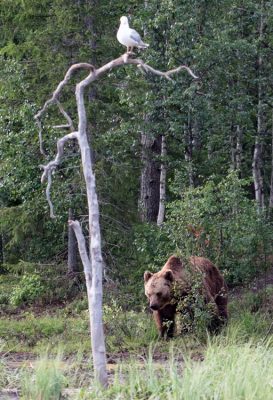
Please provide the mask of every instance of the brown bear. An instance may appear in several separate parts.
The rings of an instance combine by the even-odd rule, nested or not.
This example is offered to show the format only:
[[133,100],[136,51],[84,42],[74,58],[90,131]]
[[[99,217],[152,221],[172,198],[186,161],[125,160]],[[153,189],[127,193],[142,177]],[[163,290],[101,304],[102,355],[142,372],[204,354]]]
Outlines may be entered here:
[[[152,273],[147,270],[144,274],[144,280],[145,294],[149,301],[149,305],[153,313],[154,318],[161,337],[167,336],[169,338],[173,336],[174,330],[175,315],[177,311],[178,303],[190,293],[191,289],[191,285],[189,277],[189,271],[200,276],[202,295],[205,303],[210,303],[213,307],[218,326],[226,322],[228,317],[227,308],[227,302],[228,298],[227,291],[227,286],[222,275],[218,269],[212,262],[205,258],[201,257],[191,256],[186,263],[176,256],[171,256],[167,261],[163,268],[157,273]],[[174,295],[174,285],[179,289]]]

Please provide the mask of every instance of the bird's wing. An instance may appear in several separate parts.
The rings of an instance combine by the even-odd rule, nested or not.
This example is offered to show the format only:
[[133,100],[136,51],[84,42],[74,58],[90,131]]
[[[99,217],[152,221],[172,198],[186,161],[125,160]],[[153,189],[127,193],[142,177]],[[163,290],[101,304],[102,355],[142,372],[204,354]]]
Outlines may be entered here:
[[141,38],[138,32],[133,29],[130,29],[130,38],[136,42],[137,43],[138,43],[142,42]]

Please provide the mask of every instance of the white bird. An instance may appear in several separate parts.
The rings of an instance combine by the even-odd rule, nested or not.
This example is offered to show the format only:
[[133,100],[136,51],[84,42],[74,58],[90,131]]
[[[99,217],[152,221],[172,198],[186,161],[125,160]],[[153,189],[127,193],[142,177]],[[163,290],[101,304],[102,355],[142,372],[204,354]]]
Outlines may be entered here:
[[138,32],[133,29],[132,30],[129,26],[128,19],[125,15],[120,18],[120,26],[117,33],[117,38],[119,42],[123,45],[127,47],[127,53],[128,53],[132,52],[134,47],[141,48],[147,48],[149,45],[143,42]]

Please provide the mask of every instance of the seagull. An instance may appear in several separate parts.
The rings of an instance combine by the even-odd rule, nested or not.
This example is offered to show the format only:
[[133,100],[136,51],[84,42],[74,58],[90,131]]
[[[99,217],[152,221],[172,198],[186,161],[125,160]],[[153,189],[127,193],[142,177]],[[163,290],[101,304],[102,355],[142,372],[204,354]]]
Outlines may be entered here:
[[123,45],[127,47],[127,53],[131,53],[132,52],[134,47],[141,48],[147,48],[149,45],[143,42],[138,32],[133,29],[132,30],[129,26],[128,19],[125,15],[120,18],[120,26],[117,33],[117,38],[119,42]]

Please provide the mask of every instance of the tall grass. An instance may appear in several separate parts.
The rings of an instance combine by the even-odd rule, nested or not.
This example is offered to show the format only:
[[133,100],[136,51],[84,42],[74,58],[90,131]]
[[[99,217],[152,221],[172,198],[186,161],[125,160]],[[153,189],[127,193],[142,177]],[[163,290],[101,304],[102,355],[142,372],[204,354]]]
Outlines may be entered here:
[[186,361],[181,382],[181,389],[174,392],[172,397],[166,397],[168,398],[188,400],[193,399],[197,400],[205,399],[238,400],[242,399],[249,400],[255,399],[268,400],[273,398],[273,353],[272,349],[265,345],[253,345],[249,342],[241,345],[236,345],[232,344],[224,347],[218,343],[209,345],[205,354],[205,360],[201,363],[194,363],[190,360]]
[[192,359],[189,355],[184,353],[184,360],[177,347],[177,343],[171,347],[170,357],[167,361],[153,362],[152,353],[143,364],[134,362],[120,367],[114,377],[112,386],[106,391],[102,391],[98,388],[94,387],[92,391],[81,395],[80,399],[105,400],[188,400],[273,400],[273,354],[272,337],[264,342],[260,336],[249,340],[248,324],[243,320],[242,322],[234,321],[224,333],[214,338],[208,338],[207,345],[203,355],[204,359],[198,361]]
[[53,359],[49,358],[47,354],[43,355],[35,366],[34,371],[31,372],[27,371],[25,373],[22,377],[22,395],[24,400],[56,400],[61,398],[61,392],[65,382],[65,378],[61,369],[61,356],[59,355]]
[[[108,348],[117,349],[125,354],[130,351],[134,359],[115,366],[115,372],[110,375],[110,387],[103,391],[93,380],[93,371],[84,349],[68,362],[62,363],[60,355],[53,359],[46,355],[41,358],[39,362],[33,364],[33,370],[26,370],[16,378],[24,400],[53,400],[61,398],[61,391],[67,383],[70,389],[82,388],[78,395],[74,392],[72,399],[91,400],[221,400],[273,400],[273,337],[270,331],[272,316],[269,312],[258,312],[249,311],[257,308],[257,299],[252,296],[239,305],[237,300],[230,306],[233,307],[232,316],[227,326],[218,336],[201,338],[191,334],[180,336],[169,342],[154,341],[151,349],[147,352],[147,346],[154,336],[151,326],[152,321],[144,314],[131,313],[121,318],[119,310],[112,307],[106,315],[105,326],[109,338],[113,340]],[[62,338],[64,342],[70,338],[67,332],[63,337],[64,324],[59,325],[46,320],[43,326],[44,337]],[[85,320],[81,327],[78,317],[70,330],[74,341],[80,342],[84,337]],[[0,366],[0,385],[12,387],[9,380],[7,367],[3,362]],[[145,360],[139,357],[148,352],[148,356]],[[11,330],[11,326],[5,327],[3,323],[2,330],[7,329]],[[16,333],[19,334],[19,325]],[[41,323],[37,328],[41,329]],[[136,362],[136,352],[138,357]]]
[[122,369],[116,374],[114,382],[111,388],[104,392],[97,389],[86,395],[81,394],[82,399],[104,400],[108,399],[117,400],[203,400],[272,400],[273,396],[273,350],[267,346],[254,346],[250,343],[223,347],[218,344],[211,343],[205,354],[205,360],[198,362],[188,359],[182,364],[178,364],[172,359],[160,368],[148,361],[142,370],[139,365],[133,364],[127,369]]

